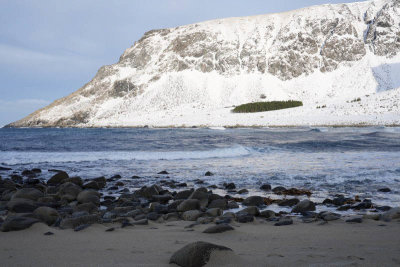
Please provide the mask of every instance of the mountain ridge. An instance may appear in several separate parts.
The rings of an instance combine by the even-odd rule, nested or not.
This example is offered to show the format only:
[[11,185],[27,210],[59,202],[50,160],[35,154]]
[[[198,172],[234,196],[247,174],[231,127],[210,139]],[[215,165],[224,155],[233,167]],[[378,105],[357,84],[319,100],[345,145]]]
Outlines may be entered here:
[[[116,64],[101,67],[93,79],[77,91],[22,119],[7,126],[10,127],[78,127],[173,126],[296,125],[309,125],[400,124],[398,106],[400,82],[396,77],[400,72],[400,2],[396,0],[379,0],[346,4],[315,6],[298,10],[272,14],[214,20],[166,29],[148,31],[131,47],[125,50]],[[259,114],[239,116],[230,112],[231,106],[259,100],[261,94],[269,100],[304,100],[305,107],[289,111],[277,111]],[[359,96],[364,98],[358,106],[351,101]],[[319,110],[315,107],[324,105],[328,108]]]

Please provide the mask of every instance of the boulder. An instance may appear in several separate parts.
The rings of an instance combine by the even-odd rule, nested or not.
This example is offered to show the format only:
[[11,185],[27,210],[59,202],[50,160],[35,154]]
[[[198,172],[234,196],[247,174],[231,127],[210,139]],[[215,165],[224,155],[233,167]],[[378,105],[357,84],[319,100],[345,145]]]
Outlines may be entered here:
[[69,200],[69,201],[73,201],[76,200],[77,197],[80,192],[82,192],[82,188],[78,185],[74,183],[70,182],[65,182],[59,187],[58,194],[59,196]]
[[96,192],[98,191],[88,190],[84,190],[78,194],[77,199],[79,203],[92,203],[96,205],[99,205],[100,203],[100,193]]
[[230,190],[236,189],[236,185],[233,183],[226,183],[228,184],[224,184],[225,189]]
[[81,225],[86,224],[90,224],[97,223],[100,221],[100,217],[97,215],[85,215],[87,216],[83,216],[72,218],[66,218],[61,221],[60,226],[61,228],[66,229],[73,229]]
[[278,203],[279,206],[287,206],[291,207],[294,206],[300,202],[299,199],[295,198],[291,199],[287,199],[283,200]]
[[205,176],[213,176],[214,174],[212,172],[208,171],[205,173]]
[[245,223],[252,222],[254,221],[254,217],[253,215],[245,214],[237,214],[236,218],[237,222],[241,223]]
[[177,206],[177,211],[181,212],[185,212],[191,210],[196,210],[200,208],[200,201],[196,199],[188,199],[186,200],[185,200]]
[[391,192],[391,189],[387,187],[382,188],[378,189],[379,192],[385,192],[383,193]]
[[275,194],[279,194],[286,190],[286,188],[282,186],[278,186],[272,189],[272,190]]
[[177,193],[176,194],[174,197],[174,199],[178,200],[179,199],[186,199],[190,197],[190,195],[195,191],[192,189],[188,190],[184,190]]
[[37,203],[29,199],[16,198],[9,201],[6,206],[8,210],[13,212],[20,213],[30,213],[34,211],[38,207]]
[[88,189],[99,190],[103,188],[95,181],[92,181],[85,183],[83,186],[84,189]]
[[263,184],[260,188],[261,190],[266,191],[271,191],[271,187],[272,188],[270,184]]
[[85,211],[90,214],[98,211],[98,206],[91,202],[87,202],[89,203],[78,204],[78,205],[74,207],[74,212]]
[[260,206],[264,205],[264,198],[260,196],[252,196],[247,198],[243,201],[243,203],[242,204],[246,206]]
[[276,215],[274,211],[270,210],[265,210],[261,211],[259,216],[261,217],[268,218],[272,218],[276,217]]
[[62,183],[63,181],[64,180],[69,178],[69,176],[66,172],[62,171],[60,171],[58,172],[50,178],[47,182],[48,185],[58,185]]
[[186,221],[196,221],[199,217],[203,215],[203,213],[201,211],[197,210],[189,210],[191,211],[187,211],[182,214],[182,219]]
[[53,225],[59,217],[59,213],[55,209],[48,207],[40,207],[36,209],[35,209],[33,213],[35,217],[36,218],[50,226],[51,225]]
[[15,198],[29,199],[35,201],[37,201],[38,198],[43,197],[44,193],[39,190],[34,188],[22,188],[15,192],[12,198],[14,199]]
[[186,267],[200,267],[205,265],[210,259],[211,253],[216,250],[225,251],[232,251],[232,249],[222,246],[217,245],[210,243],[200,241],[192,243],[185,246],[173,254],[170,260],[170,264],[174,263],[179,266]]
[[300,213],[308,211],[314,211],[316,210],[315,203],[311,201],[306,199],[298,203],[292,210],[293,213]]
[[208,206],[208,208],[219,208],[225,210],[228,208],[228,201],[225,199],[216,199],[212,201],[211,202]]
[[208,216],[215,217],[222,215],[223,212],[222,209],[218,208],[210,208],[212,209],[207,209],[206,213]]
[[291,218],[287,217],[281,217],[278,222],[277,222],[273,225],[278,226],[282,226],[289,225],[293,224],[293,220]]
[[381,214],[380,219],[386,222],[389,222],[394,219],[399,219],[400,217],[400,207],[396,207],[398,208],[393,208],[388,211]]
[[341,215],[336,213],[328,212],[322,212],[317,216],[320,218],[324,220],[325,221],[331,221],[340,219]]
[[1,227],[2,232],[14,231],[23,230],[27,228],[28,228],[35,223],[39,222],[39,220],[34,218],[19,216],[10,216],[6,218]]
[[258,216],[260,213],[259,209],[255,206],[250,206],[248,207],[247,207],[237,212],[237,215],[241,215],[242,214],[246,215],[247,213],[247,215]]
[[212,226],[204,230],[203,233],[220,233],[232,230],[234,230],[235,229],[231,226],[227,224],[217,224],[219,225]]
[[202,187],[197,189],[190,195],[189,199],[196,199],[200,201],[200,206],[203,207],[207,207],[208,203],[209,194],[208,193],[206,188]]

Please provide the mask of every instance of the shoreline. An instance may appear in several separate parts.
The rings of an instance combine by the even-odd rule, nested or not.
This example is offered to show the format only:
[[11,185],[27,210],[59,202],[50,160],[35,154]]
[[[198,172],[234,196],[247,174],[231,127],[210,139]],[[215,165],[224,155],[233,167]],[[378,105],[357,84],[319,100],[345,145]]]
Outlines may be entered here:
[[251,126],[241,125],[211,126],[202,125],[196,126],[146,126],[148,125],[140,126],[77,126],[71,126],[67,127],[61,126],[46,126],[34,127],[8,126],[6,125],[0,128],[1,129],[210,129],[215,128],[238,129],[257,129],[268,128],[275,129],[283,128],[281,129],[292,128],[317,128],[321,127],[328,128],[359,128],[382,127],[393,128],[400,127],[400,124],[361,124],[348,125],[344,124],[342,125],[279,125],[255,125]]

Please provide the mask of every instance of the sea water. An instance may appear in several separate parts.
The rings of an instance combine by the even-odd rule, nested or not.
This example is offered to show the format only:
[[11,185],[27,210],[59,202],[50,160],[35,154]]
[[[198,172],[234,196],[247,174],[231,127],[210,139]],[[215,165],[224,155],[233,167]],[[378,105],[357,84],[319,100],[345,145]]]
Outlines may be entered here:
[[[0,129],[0,166],[13,168],[13,171],[0,171],[0,175],[6,179],[12,172],[35,168],[42,168],[41,178],[48,179],[53,173],[48,169],[59,169],[67,171],[70,175],[89,179],[101,176],[110,177],[117,174],[121,175],[126,188],[132,191],[146,184],[152,184],[163,179],[170,179],[196,186],[195,181],[199,179],[204,181],[203,186],[213,185],[222,186],[223,183],[234,182],[238,189],[245,188],[250,190],[249,195],[254,194],[275,197],[272,193],[259,190],[260,185],[267,183],[276,186],[303,188],[313,191],[312,199],[319,201],[338,194],[354,197],[369,198],[378,205],[400,206],[400,128],[371,127],[367,128],[275,128],[227,129],[223,128],[163,129],[60,129],[53,128],[33,129]],[[377,192],[382,187],[389,187],[392,191],[388,193]],[[164,169],[168,172],[168,176],[156,174]],[[211,171],[214,176],[204,176],[206,171]],[[137,175],[140,179],[131,179]],[[223,190],[216,191],[223,194]]]

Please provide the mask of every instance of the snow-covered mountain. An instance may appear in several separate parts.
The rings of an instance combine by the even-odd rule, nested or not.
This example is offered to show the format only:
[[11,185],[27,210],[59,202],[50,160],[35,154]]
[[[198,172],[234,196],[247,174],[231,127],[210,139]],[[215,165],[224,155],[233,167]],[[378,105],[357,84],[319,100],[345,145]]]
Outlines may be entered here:
[[[75,92],[8,126],[21,127],[41,127],[54,126],[69,127],[168,126],[224,126],[311,125],[400,124],[400,0],[376,0],[349,4],[315,6],[285,13],[215,20],[175,28],[149,31],[122,54],[118,63],[100,68],[94,79]],[[303,107],[277,111],[251,114],[233,114],[230,109],[235,105],[256,101],[285,100],[303,100]]]

